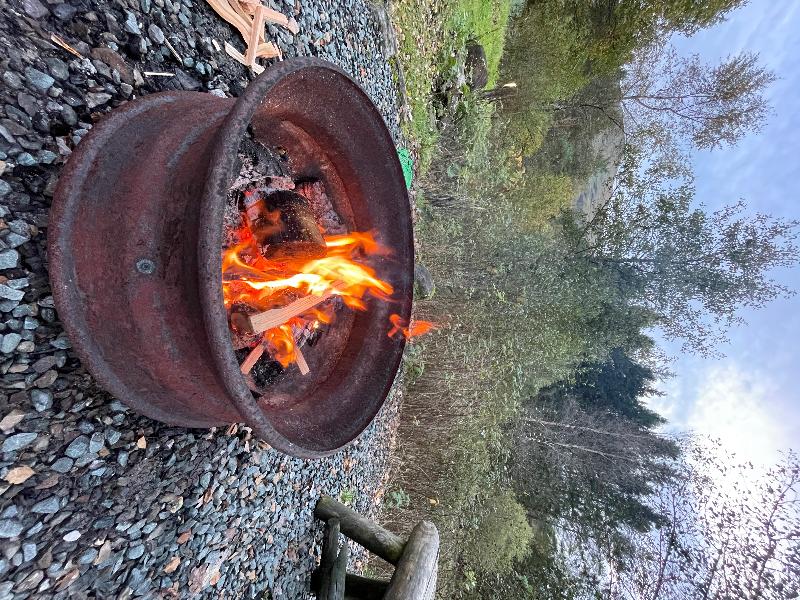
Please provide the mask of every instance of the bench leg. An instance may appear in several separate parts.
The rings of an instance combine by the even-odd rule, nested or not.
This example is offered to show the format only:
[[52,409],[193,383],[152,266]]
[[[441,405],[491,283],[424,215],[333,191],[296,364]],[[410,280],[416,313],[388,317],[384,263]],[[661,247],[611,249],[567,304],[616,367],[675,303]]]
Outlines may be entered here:
[[340,524],[339,520],[335,518],[331,518],[327,522],[325,529],[325,537],[323,543],[321,560],[319,568],[319,587],[318,600],[328,600],[331,591],[333,576],[333,572],[336,567],[339,551],[338,541],[340,532]]

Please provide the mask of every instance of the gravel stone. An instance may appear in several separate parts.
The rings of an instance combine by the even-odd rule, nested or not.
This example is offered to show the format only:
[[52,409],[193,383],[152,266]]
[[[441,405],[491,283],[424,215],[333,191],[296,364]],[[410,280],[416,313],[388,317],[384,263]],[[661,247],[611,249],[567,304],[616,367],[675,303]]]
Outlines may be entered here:
[[34,504],[30,512],[41,514],[53,514],[58,512],[60,508],[60,500],[55,496],[49,496],[49,497]]
[[162,29],[155,24],[150,24],[148,27],[148,35],[152,41],[158,44],[163,44],[165,40],[165,37]]
[[61,457],[54,462],[51,466],[53,470],[59,473],[68,473],[72,468],[74,461],[70,458],[65,457]]
[[71,542],[76,541],[82,536],[81,532],[77,530],[72,530],[63,536],[63,540],[67,542]]
[[19,301],[24,297],[24,292],[12,288],[4,284],[0,284],[0,298]]
[[47,150],[41,150],[37,155],[39,163],[48,165],[53,163],[57,160],[58,156],[57,154],[51,151]]
[[81,435],[73,440],[69,445],[65,451],[65,453],[69,458],[77,459],[86,454],[89,450],[89,445],[90,441],[88,437],[84,435]]
[[55,5],[52,9],[53,14],[59,19],[65,21],[69,21],[76,15],[77,9],[67,2],[63,2]]
[[48,66],[48,70],[53,77],[59,80],[66,80],[69,76],[69,71],[66,63],[57,58],[52,57],[44,59]]
[[[58,363],[58,359],[54,356],[43,356],[34,363],[33,364],[33,370],[39,373],[43,373],[55,367]],[[24,315],[14,315],[20,317]]]
[[17,266],[19,259],[19,254],[16,250],[12,249],[8,249],[0,251],[0,269],[9,269],[14,268]]
[[0,180],[0,198],[4,197],[12,191],[12,189],[10,185],[5,181],[4,180]]
[[22,532],[23,528],[22,524],[18,520],[12,519],[0,519],[0,538],[5,539],[15,538]]
[[22,544],[23,558],[24,562],[29,562],[35,558],[37,551],[37,544],[33,542],[26,542]]
[[87,104],[89,108],[94,108],[100,105],[107,103],[112,98],[112,94],[106,93],[91,92],[86,95],[87,100]]
[[25,77],[29,84],[41,91],[46,91],[54,85],[55,81],[53,77],[37,69],[28,66],[25,70]]
[[93,453],[97,453],[104,446],[105,438],[104,434],[101,432],[97,432],[92,435],[90,439],[89,448],[89,452]]
[[50,387],[54,383],[58,376],[58,372],[54,370],[50,370],[45,373],[38,378],[34,381],[34,385],[39,388],[45,388]]
[[22,80],[19,75],[12,71],[8,70],[3,73],[2,77],[4,82],[9,88],[14,89],[19,89],[23,86]]
[[0,342],[0,352],[6,354],[10,354],[17,348],[20,343],[22,339],[21,335],[17,333],[8,333],[2,336],[2,340]]
[[24,152],[19,154],[16,158],[17,164],[24,166],[33,166],[37,164],[36,160],[29,152]]
[[51,408],[53,404],[53,395],[50,390],[33,389],[31,392],[31,401],[34,408],[37,412],[43,412]]
[[24,11],[31,17],[35,19],[42,19],[50,14],[49,10],[37,0],[22,0],[21,3]]
[[36,439],[38,434],[32,432],[30,433],[21,433],[9,436],[5,440],[2,446],[2,452],[14,452],[22,449],[30,445]]

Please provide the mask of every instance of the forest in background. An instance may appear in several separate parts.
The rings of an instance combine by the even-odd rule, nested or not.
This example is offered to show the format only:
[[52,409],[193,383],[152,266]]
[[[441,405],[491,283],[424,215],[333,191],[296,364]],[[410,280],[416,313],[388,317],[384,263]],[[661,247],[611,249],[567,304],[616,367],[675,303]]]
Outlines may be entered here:
[[[399,58],[409,99],[408,138],[415,144],[420,171],[413,192],[417,207],[418,257],[436,284],[419,291],[416,316],[438,322],[439,330],[409,347],[405,363],[408,384],[401,417],[394,482],[384,499],[386,523],[400,529],[424,517],[441,529],[440,598],[790,598],[799,593],[798,501],[800,466],[794,454],[758,480],[747,472],[752,466],[722,464],[712,441],[666,435],[663,418],[648,407],[671,364],[651,335],[656,331],[688,352],[714,356],[742,307],[757,307],[792,292],[770,278],[773,268],[796,265],[798,223],[752,212],[743,201],[709,212],[695,199],[690,151],[735,145],[745,134],[759,130],[771,113],[764,93],[775,77],[751,54],[734,55],[715,65],[676,53],[669,41],[673,35],[693,35],[727,17],[743,0],[531,1],[398,0],[392,12],[402,34]],[[462,68],[470,39],[486,46],[490,85],[479,91],[452,79]],[[595,173],[610,169],[615,175],[589,206],[576,210],[575,199]]]

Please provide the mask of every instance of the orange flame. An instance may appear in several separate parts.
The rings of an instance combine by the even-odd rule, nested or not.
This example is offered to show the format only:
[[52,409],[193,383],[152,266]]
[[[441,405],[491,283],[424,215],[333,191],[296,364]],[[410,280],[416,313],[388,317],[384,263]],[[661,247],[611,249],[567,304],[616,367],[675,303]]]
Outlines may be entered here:
[[[340,297],[348,307],[358,310],[366,310],[364,299],[367,294],[388,301],[394,290],[391,284],[379,278],[374,270],[364,260],[371,255],[388,255],[389,251],[378,243],[370,232],[354,232],[349,234],[325,236],[327,251],[325,257],[312,259],[288,259],[270,260],[262,256],[248,228],[244,226],[239,232],[240,243],[225,251],[222,260],[224,305],[229,308],[236,303],[246,304],[261,311],[284,305],[297,295],[322,295],[329,293]],[[285,367],[296,361],[295,332],[311,324],[315,327],[332,322],[334,314],[318,306],[265,333],[263,339],[272,357]]]
[[388,337],[393,337],[400,332],[407,340],[427,333],[437,328],[437,324],[432,322],[420,320],[414,320],[409,327],[407,320],[396,314],[392,314],[389,318],[393,328],[387,333]]

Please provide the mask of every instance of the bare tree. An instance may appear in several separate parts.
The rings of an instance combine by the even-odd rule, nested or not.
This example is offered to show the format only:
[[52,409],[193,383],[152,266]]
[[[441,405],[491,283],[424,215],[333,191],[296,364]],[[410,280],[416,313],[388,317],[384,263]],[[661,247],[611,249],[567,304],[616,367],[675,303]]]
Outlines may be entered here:
[[753,465],[732,466],[721,461],[718,446],[696,445],[688,450],[690,458],[681,465],[681,475],[663,487],[654,499],[654,508],[666,516],[668,523],[654,532],[634,535],[635,550],[625,568],[618,573],[609,589],[611,598],[646,600],[689,598],[716,600],[760,599],[777,600],[797,597],[800,590],[800,463],[796,454],[789,453],[783,461],[760,478],[753,477]]
[[[667,137],[679,145],[687,143],[697,148],[708,149],[735,144],[747,133],[760,131],[771,111],[766,94],[767,89],[776,79],[775,74],[759,64],[759,55],[746,52],[727,57],[716,65],[705,64],[698,55],[682,56],[662,37],[653,43],[634,52],[632,60],[623,67],[623,76],[616,93],[595,94],[595,89],[589,86],[568,101],[558,105],[556,109],[590,109],[607,116],[610,125],[623,129],[626,134],[640,137],[644,135],[660,139]],[[617,113],[620,108],[623,114],[621,119]]]
[[679,136],[692,142],[698,148],[710,149],[726,144],[733,145],[747,133],[757,131],[762,127],[771,110],[765,94],[767,87],[777,79],[774,74],[759,64],[759,56],[753,53],[743,53],[728,57],[717,65],[710,66],[703,63],[697,54],[682,58],[673,47],[660,41],[637,52],[632,62],[625,67],[625,73],[620,90],[620,99],[626,119],[634,129],[657,127],[662,132],[670,130]]

